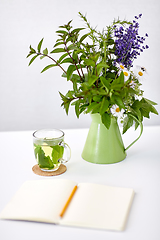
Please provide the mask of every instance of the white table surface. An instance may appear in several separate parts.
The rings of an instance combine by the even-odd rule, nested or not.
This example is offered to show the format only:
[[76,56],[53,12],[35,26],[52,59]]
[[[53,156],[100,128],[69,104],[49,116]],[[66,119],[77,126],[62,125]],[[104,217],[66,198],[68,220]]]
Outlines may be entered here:
[[[105,231],[93,229],[76,228],[60,226],[49,224],[20,221],[0,220],[0,239],[3,240],[43,240],[58,239],[73,240],[86,240],[90,239],[101,240],[105,239],[112,240],[160,240],[160,139],[160,126],[146,126],[140,139],[128,150],[126,159],[119,163],[108,165],[99,165],[87,162],[82,159],[81,155],[88,131],[88,129],[80,129],[64,130],[65,134],[65,141],[70,145],[72,152],[71,160],[66,165],[68,171],[61,175],[51,178],[57,178],[70,179],[79,182],[90,182],[120,187],[129,187],[134,189],[136,193],[133,202],[127,223],[126,228],[123,232]],[[20,132],[0,132],[0,212],[19,188],[26,180],[37,179],[42,179],[49,178],[36,175],[32,172],[32,166],[36,164],[34,157],[32,142],[32,131],[24,131]],[[138,135],[138,131],[131,130],[123,135],[125,147]]]

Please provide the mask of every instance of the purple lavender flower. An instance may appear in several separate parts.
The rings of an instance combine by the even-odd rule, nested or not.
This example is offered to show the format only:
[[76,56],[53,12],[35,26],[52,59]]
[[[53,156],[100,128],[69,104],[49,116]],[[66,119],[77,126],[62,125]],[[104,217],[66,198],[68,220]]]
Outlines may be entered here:
[[[116,27],[115,26],[114,35],[116,37],[115,44],[115,48],[116,48],[115,52],[116,58],[115,62],[119,63],[123,63],[124,66],[129,69],[132,66],[133,60],[137,58],[137,55],[140,55],[140,52],[143,52],[143,50],[148,48],[148,45],[144,46],[141,45],[145,42],[145,37],[140,37],[138,33],[139,28],[139,24],[137,21],[133,20],[133,23],[128,26],[128,28],[118,27],[120,28]],[[135,19],[139,19],[142,15],[143,14],[139,14],[139,16],[135,16]],[[147,32],[145,36],[148,37],[148,36]]]

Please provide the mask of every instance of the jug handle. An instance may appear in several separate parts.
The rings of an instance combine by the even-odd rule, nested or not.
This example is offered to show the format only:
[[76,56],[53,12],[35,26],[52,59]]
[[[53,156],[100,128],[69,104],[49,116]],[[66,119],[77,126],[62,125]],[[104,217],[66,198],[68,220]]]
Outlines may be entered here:
[[125,147],[125,151],[129,149],[141,136],[143,131],[143,126],[142,122],[137,119],[136,117],[131,114],[130,115],[133,119],[134,117],[134,120],[138,122],[140,126],[140,133],[139,137],[135,140],[126,148]]

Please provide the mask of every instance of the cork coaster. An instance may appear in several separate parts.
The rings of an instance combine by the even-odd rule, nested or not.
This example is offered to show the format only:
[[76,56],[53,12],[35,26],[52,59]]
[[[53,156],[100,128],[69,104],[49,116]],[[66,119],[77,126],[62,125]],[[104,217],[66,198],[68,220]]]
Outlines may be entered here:
[[36,174],[42,176],[55,176],[59,175],[63,173],[67,170],[67,167],[65,165],[61,164],[58,170],[49,172],[45,171],[47,172],[41,170],[38,165],[37,163],[36,166],[35,164],[32,168],[32,171]]

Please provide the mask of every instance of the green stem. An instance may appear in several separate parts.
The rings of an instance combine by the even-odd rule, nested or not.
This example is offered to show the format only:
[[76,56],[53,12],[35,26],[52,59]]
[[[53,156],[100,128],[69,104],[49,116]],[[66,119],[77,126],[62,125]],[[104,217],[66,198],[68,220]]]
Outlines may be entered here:
[[[106,41],[104,39],[103,43],[104,41],[104,61],[106,64]],[[105,77],[106,75],[106,66],[105,68]]]
[[[95,69],[97,78],[98,77],[97,68],[96,62],[95,64]],[[96,86],[98,89],[98,78],[96,81]]]
[[82,67],[80,63],[79,56],[78,58],[78,62],[83,76],[83,78],[85,78]]
[[[83,78],[85,78],[82,67],[80,61],[79,57],[78,56],[77,54],[78,60],[78,61],[81,71]],[[75,43],[71,40],[72,44],[76,47]],[[69,32],[70,37],[71,35],[70,30]],[[80,49],[81,49],[81,48],[80,47]]]
[[65,48],[69,56],[72,60],[75,66],[79,76],[82,82],[82,78],[77,66],[74,60],[70,54],[68,50],[66,42],[64,41]]

